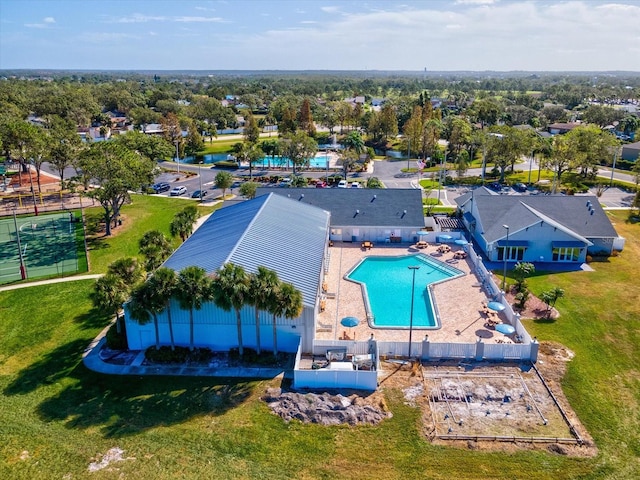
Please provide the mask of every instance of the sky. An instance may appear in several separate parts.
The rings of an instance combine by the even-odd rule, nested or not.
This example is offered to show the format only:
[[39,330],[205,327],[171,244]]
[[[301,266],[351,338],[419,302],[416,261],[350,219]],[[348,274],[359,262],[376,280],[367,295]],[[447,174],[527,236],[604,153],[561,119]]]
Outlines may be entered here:
[[640,0],[521,1],[517,0],[388,0],[384,1],[334,0],[0,0],[0,69],[151,70],[339,70],[468,71],[600,71],[613,70],[640,71]]

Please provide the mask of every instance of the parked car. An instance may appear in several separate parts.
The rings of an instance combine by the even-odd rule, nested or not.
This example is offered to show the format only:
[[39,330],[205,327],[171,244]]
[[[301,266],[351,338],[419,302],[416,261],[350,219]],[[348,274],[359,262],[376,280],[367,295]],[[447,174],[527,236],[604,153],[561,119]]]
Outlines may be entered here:
[[498,182],[493,182],[488,184],[488,188],[497,192],[500,192],[502,189],[502,185]]
[[193,198],[199,198],[201,199],[206,196],[208,192],[205,190],[195,190],[191,196]]
[[327,184],[325,181],[320,181],[316,183],[315,188],[327,188],[328,185]]
[[519,192],[525,192],[527,191],[527,187],[524,183],[520,183],[520,182],[513,185],[513,189]]
[[168,191],[172,188],[168,182],[158,182],[160,183],[153,184],[151,187],[156,194]]
[[340,180],[337,187],[340,188],[348,188],[348,182],[345,180]]
[[173,196],[179,196],[184,194],[187,192],[187,188],[184,186],[176,186],[170,191],[170,195]]
[[355,182],[355,181],[351,183],[350,187],[353,188],[360,188],[360,186],[359,182]]
[[290,187],[292,184],[292,178],[288,177],[287,178],[283,178],[280,182],[280,187]]

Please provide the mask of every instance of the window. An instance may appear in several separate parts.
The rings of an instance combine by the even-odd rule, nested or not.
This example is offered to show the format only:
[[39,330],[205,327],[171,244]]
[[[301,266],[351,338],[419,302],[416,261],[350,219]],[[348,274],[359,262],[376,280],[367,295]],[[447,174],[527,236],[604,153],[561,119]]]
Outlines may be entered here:
[[498,247],[498,261],[505,261],[505,250],[507,251],[506,256],[507,261],[521,261],[523,260],[526,247],[517,247]]
[[579,260],[582,249],[581,248],[552,248],[552,260],[558,262],[574,262]]

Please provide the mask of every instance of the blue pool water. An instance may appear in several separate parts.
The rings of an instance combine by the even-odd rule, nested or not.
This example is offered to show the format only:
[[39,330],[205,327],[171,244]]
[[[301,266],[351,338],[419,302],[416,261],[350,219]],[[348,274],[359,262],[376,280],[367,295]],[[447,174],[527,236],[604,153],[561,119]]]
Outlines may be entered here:
[[365,285],[365,301],[369,316],[373,318],[372,327],[393,328],[409,328],[410,320],[412,279],[413,271],[408,266],[420,266],[415,275],[413,322],[413,328],[439,328],[428,287],[428,285],[440,282],[463,275],[461,271],[423,254],[392,257],[379,257],[373,256],[364,258],[345,278]]
[[[273,157],[269,156],[265,156],[259,161],[253,163],[254,167],[257,168],[280,167],[292,168],[291,163],[287,158],[278,156]],[[218,162],[229,160],[233,158],[228,154],[208,154],[197,158],[202,159],[204,164],[214,164]],[[327,163],[330,158],[326,155],[319,155],[311,159],[309,166],[313,168],[327,168]],[[194,163],[194,157],[187,157],[180,162],[187,163]]]

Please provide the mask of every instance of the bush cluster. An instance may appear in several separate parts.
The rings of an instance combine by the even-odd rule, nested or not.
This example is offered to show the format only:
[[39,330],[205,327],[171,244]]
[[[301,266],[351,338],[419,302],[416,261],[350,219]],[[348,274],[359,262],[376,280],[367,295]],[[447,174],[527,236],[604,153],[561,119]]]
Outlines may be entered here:
[[111,326],[107,332],[106,337],[106,344],[109,349],[114,350],[127,350],[128,346],[124,322],[121,322],[121,332],[119,333],[117,332],[117,328],[115,323]]
[[176,346],[173,350],[168,346],[161,346],[159,349],[154,346],[147,348],[145,355],[146,360],[153,363],[162,364],[208,363],[214,356],[213,352],[208,348],[196,348],[192,351],[187,347]]

